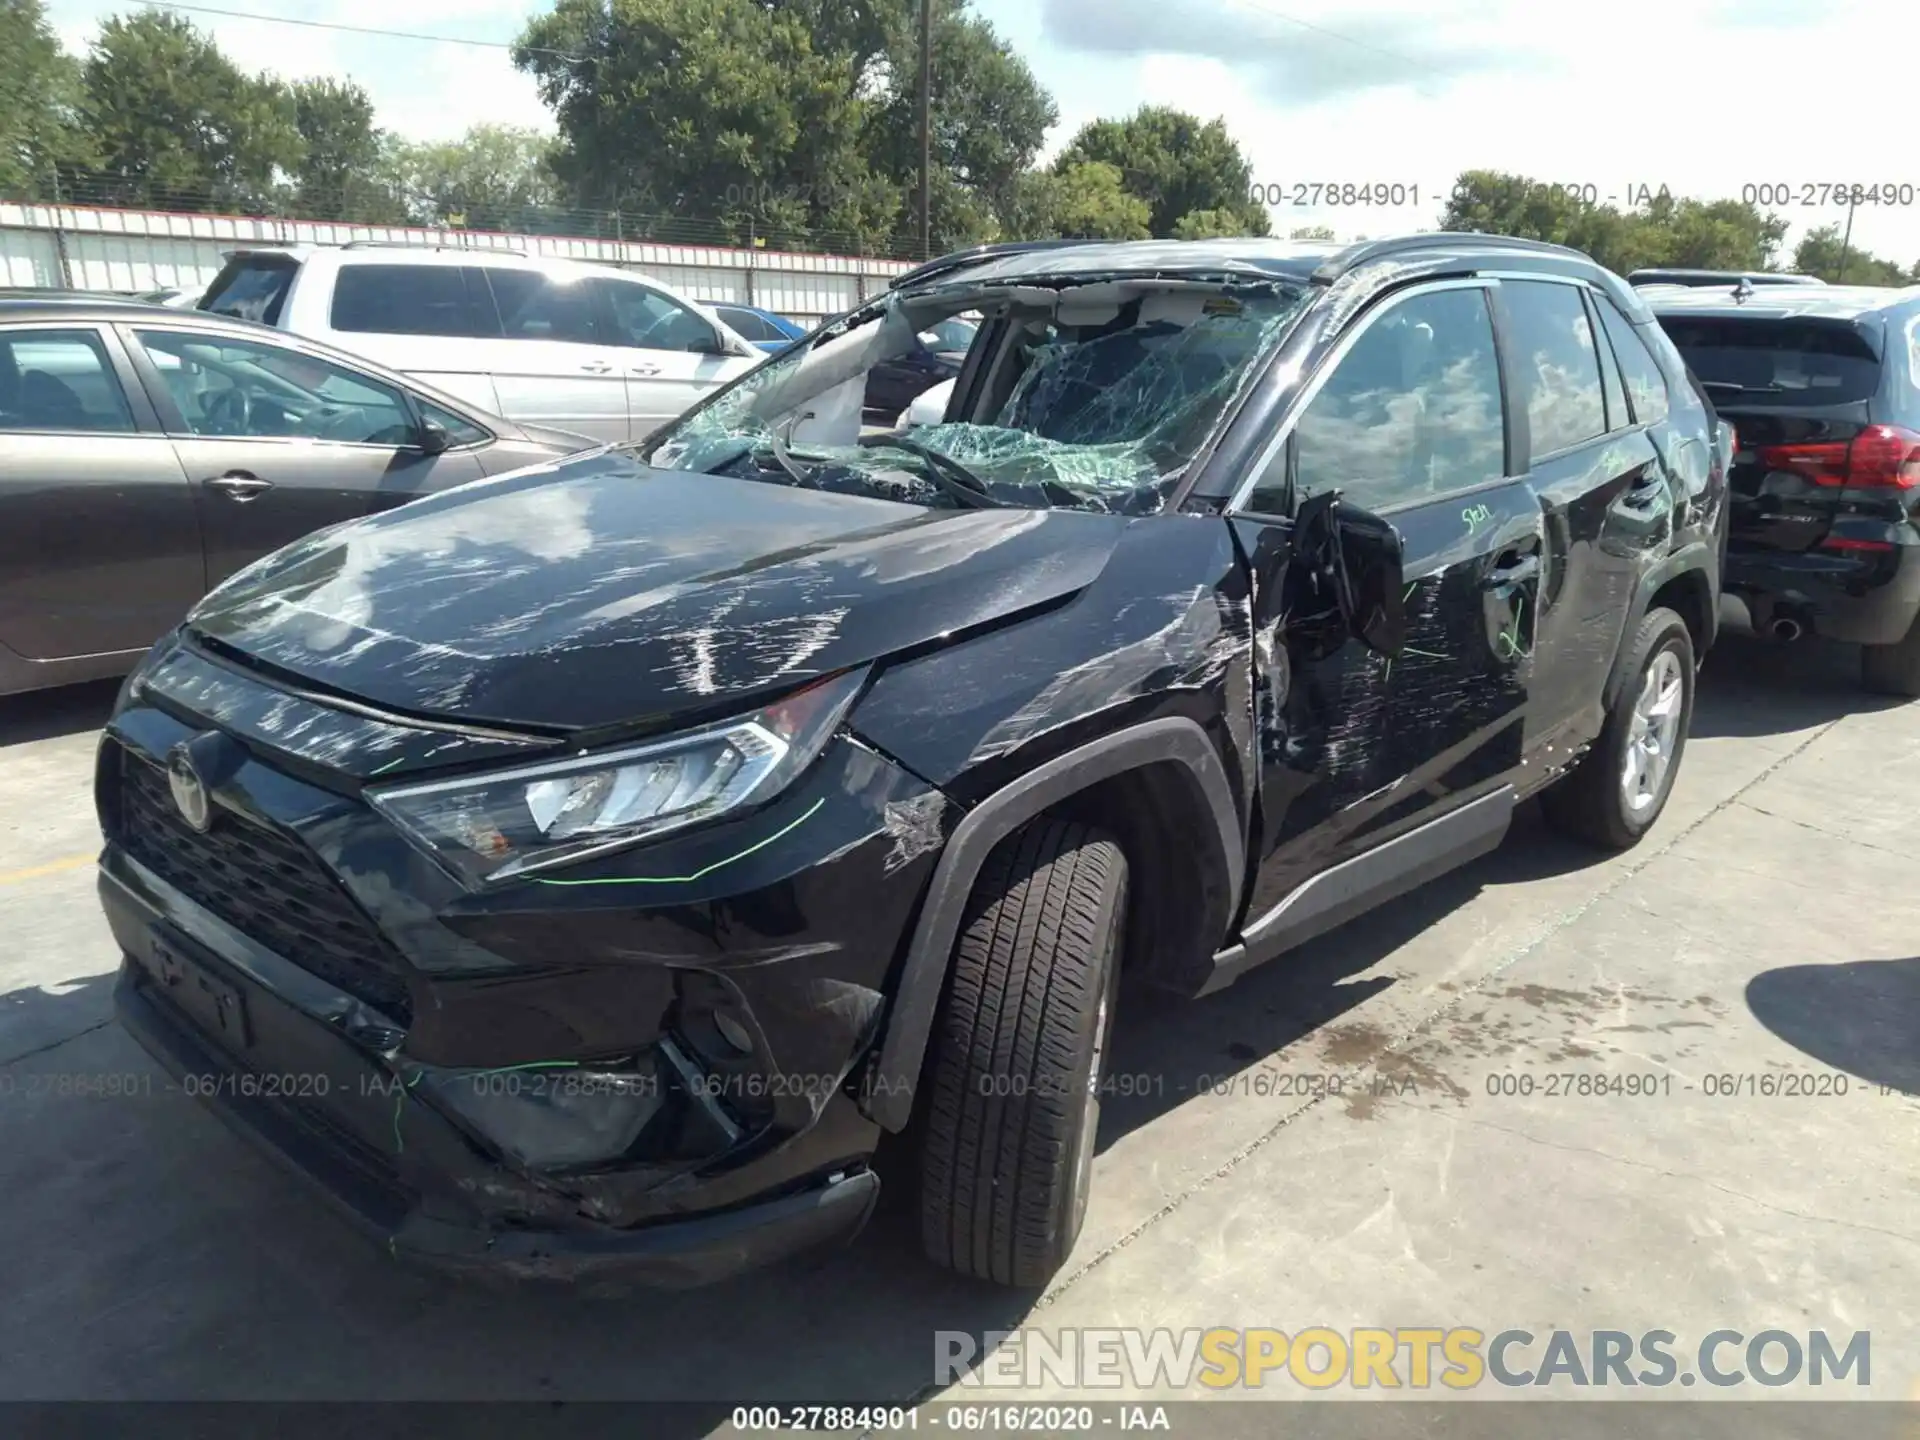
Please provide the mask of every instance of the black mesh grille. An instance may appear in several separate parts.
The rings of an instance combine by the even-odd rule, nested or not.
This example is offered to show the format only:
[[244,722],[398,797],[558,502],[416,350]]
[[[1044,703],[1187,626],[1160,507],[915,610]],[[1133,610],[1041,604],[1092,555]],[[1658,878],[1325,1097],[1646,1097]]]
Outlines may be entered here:
[[204,835],[186,824],[174,806],[164,772],[134,755],[123,751],[118,816],[119,840],[132,856],[202,906],[256,942],[332,984],[375,1005],[402,1024],[410,1023],[411,1012],[403,962],[331,874],[299,840],[215,805],[210,829]]

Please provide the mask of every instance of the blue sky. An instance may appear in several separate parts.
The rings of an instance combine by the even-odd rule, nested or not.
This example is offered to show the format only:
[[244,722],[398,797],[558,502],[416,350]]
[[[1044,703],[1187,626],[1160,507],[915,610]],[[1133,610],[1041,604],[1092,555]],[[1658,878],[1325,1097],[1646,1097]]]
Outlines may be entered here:
[[[1265,186],[1383,183],[1419,189],[1419,200],[1394,209],[1284,205],[1274,211],[1277,229],[1328,223],[1343,237],[1431,225],[1454,174],[1469,166],[1515,170],[1621,200],[1636,186],[1737,198],[1748,185],[1781,185],[1788,201],[1774,206],[1799,231],[1845,217],[1813,187],[1882,182],[1907,184],[1910,204],[1859,208],[1855,242],[1906,264],[1920,258],[1920,150],[1893,66],[1873,57],[1920,54],[1920,8],[1887,0],[1381,0],[974,0],[1054,94],[1062,115],[1054,147],[1087,120],[1162,102],[1226,120]],[[354,78],[374,96],[384,125],[417,138],[448,137],[479,121],[551,126],[529,80],[513,70],[505,51],[346,34],[205,14],[190,15],[240,63],[295,78],[323,73]],[[551,0],[212,0],[210,7],[504,42]],[[96,0],[50,0],[50,14],[70,48],[82,50],[102,17],[132,6]]]

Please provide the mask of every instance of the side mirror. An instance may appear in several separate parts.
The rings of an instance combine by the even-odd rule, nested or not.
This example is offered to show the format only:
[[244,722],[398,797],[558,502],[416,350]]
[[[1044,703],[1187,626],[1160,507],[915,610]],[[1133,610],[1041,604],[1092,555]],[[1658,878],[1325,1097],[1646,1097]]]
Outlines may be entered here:
[[453,439],[445,427],[432,420],[424,420],[417,431],[415,443],[418,450],[429,456],[435,456],[443,453],[450,448]]
[[1340,500],[1337,490],[1311,496],[1297,507],[1292,543],[1293,554],[1331,594],[1331,598],[1350,633],[1368,647],[1388,657],[1399,656],[1406,642],[1405,589],[1403,574],[1404,543],[1390,522]]

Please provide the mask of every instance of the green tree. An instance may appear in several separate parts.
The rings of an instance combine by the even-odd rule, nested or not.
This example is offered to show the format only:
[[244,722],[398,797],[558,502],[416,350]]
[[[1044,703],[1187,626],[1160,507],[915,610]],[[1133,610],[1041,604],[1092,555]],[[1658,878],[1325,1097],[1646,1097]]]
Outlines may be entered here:
[[1111,239],[1142,239],[1150,236],[1148,203],[1126,191],[1118,168],[1101,162],[1082,162],[1059,171],[1033,170],[1022,176],[1007,210],[1007,223],[1002,230],[1003,238],[1021,240],[1068,238]]
[[246,75],[188,21],[167,12],[148,10],[104,21],[84,68],[83,115],[100,163],[94,177],[98,197],[110,203],[153,204],[184,210],[232,209],[247,213],[271,213],[283,203],[305,155],[293,93],[270,77]]
[[1147,106],[1126,118],[1097,120],[1086,125],[1064,149],[1057,164],[1062,169],[1090,160],[1110,164],[1121,172],[1126,190],[1148,201],[1152,235],[1170,238],[1182,218],[1194,212],[1225,212],[1235,217],[1234,233],[1263,236],[1271,232],[1266,208],[1250,198],[1252,170],[1220,119],[1202,123],[1196,116],[1167,107]]
[[1249,235],[1244,212],[1224,209],[1195,210],[1180,218],[1173,227],[1172,238],[1187,240],[1239,237]]
[[403,142],[389,152],[387,161],[414,220],[423,223],[487,230],[537,230],[553,228],[546,214],[560,199],[552,168],[554,139],[531,129],[483,124],[472,127],[456,141],[408,145]]
[[1289,232],[1288,238],[1292,240],[1331,241],[1337,239],[1331,227],[1320,225],[1295,228]]
[[359,85],[325,78],[299,81],[292,88],[296,122],[303,144],[303,156],[293,172],[292,212],[303,218],[396,224],[406,218],[406,209],[390,178],[382,174],[383,134],[376,128],[373,101]]
[[1544,183],[1523,175],[1473,169],[1459,175],[1442,219],[1442,228],[1542,240],[1577,248],[1618,273],[1654,265],[1717,269],[1768,269],[1786,228],[1783,221],[1748,204],[1730,200],[1708,202],[1675,197],[1664,191],[1645,196],[1644,203],[1627,210],[1588,200],[1574,188]]
[[1812,228],[1801,239],[1794,252],[1792,270],[1834,283],[1885,286],[1906,286],[1920,278],[1920,262],[1905,272],[1897,263],[1880,258],[1853,246],[1843,246],[1843,232],[1838,224]]
[[[621,209],[660,237],[818,245],[865,250],[916,247],[919,152],[916,115],[919,67],[915,0],[559,0],[554,11],[529,23],[514,50],[516,64],[533,74],[561,132],[555,172],[575,204]],[[1007,218],[1057,111],[1022,60],[960,0],[939,0],[935,12],[931,198],[936,249],[980,239]]]
[[57,177],[89,161],[89,146],[75,119],[80,93],[78,64],[64,52],[48,23],[41,0],[0,0],[0,197],[42,199],[55,195]]
[[[802,235],[812,227],[832,226],[876,236],[890,227],[898,202],[871,187],[858,147],[870,101],[855,95],[849,55],[818,52],[802,7],[751,0],[560,0],[553,12],[529,22],[514,51],[515,64],[533,74],[561,132],[554,172],[577,204],[683,217],[682,238],[662,226],[660,238],[717,239]],[[721,222],[704,234],[699,219]]]

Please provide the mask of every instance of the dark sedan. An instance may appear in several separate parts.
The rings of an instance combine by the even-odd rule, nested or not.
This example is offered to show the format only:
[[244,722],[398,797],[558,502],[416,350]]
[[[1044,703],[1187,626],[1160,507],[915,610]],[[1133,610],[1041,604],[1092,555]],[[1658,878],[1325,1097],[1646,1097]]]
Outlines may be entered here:
[[395,506],[427,493],[546,461],[592,446],[584,437],[511,423],[353,357],[248,323],[134,302],[69,296],[0,300],[0,695],[123,673],[209,589],[247,563],[315,530]]

